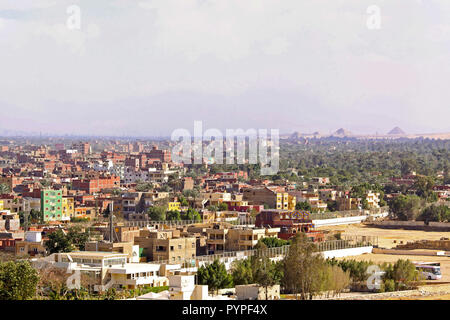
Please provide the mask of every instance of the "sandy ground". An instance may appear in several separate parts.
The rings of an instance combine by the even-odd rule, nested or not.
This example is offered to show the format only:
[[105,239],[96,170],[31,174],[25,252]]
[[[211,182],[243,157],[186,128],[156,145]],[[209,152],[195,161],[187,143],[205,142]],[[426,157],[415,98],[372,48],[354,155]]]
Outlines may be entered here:
[[404,255],[378,254],[366,254],[362,255],[349,257],[339,258],[337,259],[341,260],[350,259],[354,259],[360,261],[371,261],[375,263],[380,263],[384,262],[395,263],[397,260],[402,259],[406,260],[407,259],[414,262],[440,262],[441,266],[442,279],[438,280],[431,280],[426,282],[429,284],[447,283],[450,282],[450,257],[440,256],[426,256]]
[[[354,224],[352,225],[345,225],[317,228],[320,230],[340,231],[345,235],[374,236],[378,236],[378,244],[380,248],[395,248],[397,244],[411,242],[421,240],[438,240],[443,237],[450,238],[450,232],[442,232],[413,230],[391,229],[374,228],[360,224]],[[450,257],[442,256],[406,255],[378,254],[364,254],[364,255],[342,258],[339,259],[351,259],[371,261],[378,263],[387,262],[394,263],[399,259],[408,259],[415,262],[440,262],[441,265],[442,279],[438,280],[432,280],[426,281],[426,286],[431,286],[441,284],[450,283]],[[428,299],[437,300],[450,300],[450,289],[448,293],[429,296],[420,296],[388,298],[390,299],[413,300],[417,299],[424,300]],[[429,250],[419,249],[417,250],[410,250],[412,254],[417,251],[434,253],[439,250]],[[350,297],[355,293],[347,293]]]
[[388,229],[386,229],[369,227],[361,224],[353,224],[351,225],[345,225],[321,227],[317,228],[317,230],[342,231],[344,235],[374,236],[378,236],[378,245],[382,248],[394,248],[397,244],[410,242],[420,240],[438,240],[444,237],[450,239],[450,232],[423,231],[419,230]]
[[386,299],[389,300],[450,300],[450,294],[446,295],[436,295],[424,297],[416,296],[418,297],[404,297],[394,298]]

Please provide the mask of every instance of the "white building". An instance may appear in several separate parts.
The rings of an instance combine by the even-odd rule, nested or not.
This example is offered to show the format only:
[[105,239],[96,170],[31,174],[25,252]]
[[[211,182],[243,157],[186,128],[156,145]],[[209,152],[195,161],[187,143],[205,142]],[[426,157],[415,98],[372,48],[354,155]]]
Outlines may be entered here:
[[47,257],[33,261],[35,266],[47,267],[50,265],[54,267],[63,269],[72,274],[71,278],[74,280],[73,285],[77,285],[77,277],[81,280],[81,274],[89,275],[95,291],[103,291],[112,288],[126,288],[131,289],[137,286],[147,286],[156,287],[169,285],[169,280],[161,270],[161,264],[134,263],[127,263],[128,254],[106,252],[88,251],[79,252],[61,253],[53,254]]

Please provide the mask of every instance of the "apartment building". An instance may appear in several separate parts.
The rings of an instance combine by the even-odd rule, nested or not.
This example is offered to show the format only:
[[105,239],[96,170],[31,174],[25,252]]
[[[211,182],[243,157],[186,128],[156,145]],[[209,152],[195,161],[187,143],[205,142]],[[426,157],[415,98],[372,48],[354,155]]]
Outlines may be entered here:
[[368,208],[372,209],[373,208],[378,208],[381,206],[379,205],[380,199],[380,193],[375,193],[371,191],[369,191],[366,195],[365,199],[366,199],[368,207]]
[[180,230],[165,230],[163,231],[144,231],[141,236],[135,238],[133,242],[143,249],[143,253],[147,258],[148,261],[168,261],[172,263],[177,262],[183,262],[188,259],[195,258],[196,254],[196,237],[180,237]]
[[180,211],[181,209],[181,203],[177,201],[170,201],[172,202],[168,202],[168,211]]
[[280,228],[229,228],[223,225],[215,224],[210,228],[206,228],[205,232],[207,237],[206,240],[208,254],[220,253],[226,251],[233,251],[250,250],[254,248],[260,239],[267,237],[277,237],[280,230]]
[[63,203],[62,190],[41,190],[41,210],[45,222],[54,221],[63,221],[63,209],[62,211]]
[[94,208],[96,207],[84,206],[77,206],[79,207],[75,207],[74,210],[73,216],[74,218],[78,218],[92,220],[96,217],[98,213],[98,209]]
[[280,229],[278,228],[271,228],[267,229],[263,228],[233,228],[229,229],[228,236],[228,246],[229,250],[234,251],[251,250],[257,245],[258,241],[266,237],[274,237],[276,238]]
[[128,219],[129,214],[138,213],[145,211],[145,205],[142,192],[128,192],[123,194],[119,197],[114,198],[114,212],[119,214],[123,216],[124,218]]
[[115,188],[120,187],[120,179],[118,176],[100,177],[95,178],[79,179],[74,179],[72,182],[72,188],[75,190],[80,190],[85,192],[89,194],[97,193],[105,189],[111,189]]
[[66,270],[74,274],[78,272],[86,277],[81,277],[80,285],[87,286],[91,286],[96,291],[105,291],[110,288],[123,289],[121,288],[133,289],[139,287],[156,287],[169,285],[168,279],[161,270],[161,266],[157,264],[137,263],[127,263],[128,254],[109,252],[85,251],[81,252],[57,253],[44,259],[32,261],[37,265],[44,263]]
[[322,200],[319,198],[319,194],[317,192],[305,191],[292,191],[288,193],[296,197],[296,201],[301,202],[307,202],[311,207],[311,211],[314,212],[325,212],[327,208],[327,203]]
[[[120,225],[116,225],[113,230],[113,236],[114,241],[121,242],[134,242],[137,237],[141,236],[141,231],[139,227],[131,227]],[[104,228],[104,229],[100,231],[102,232],[104,239],[110,241],[110,233],[109,228]]]
[[285,192],[283,188],[271,187],[265,187],[261,188],[252,188],[243,190],[243,200],[247,200],[249,203],[257,205],[267,205],[269,208],[276,209],[294,210],[296,203],[296,197]]
[[74,198],[72,197],[62,197],[62,216],[61,220],[64,221],[70,221],[70,218],[75,216],[75,211]]
[[87,155],[91,153],[91,147],[89,143],[87,142],[79,142],[75,144],[73,144],[72,149],[77,150],[80,154],[85,155]]
[[200,194],[202,199],[207,201],[207,205],[216,206],[217,206],[223,202],[231,201],[232,197],[231,198],[231,193],[219,192],[205,192]]
[[128,262],[131,263],[136,263],[140,262],[139,255],[140,257],[140,250],[138,245],[136,245],[132,242],[113,242],[115,243],[107,242],[93,241],[91,242],[87,242],[85,246],[85,251],[107,252],[118,253],[122,253],[127,254]]
[[147,158],[152,159],[158,159],[162,162],[170,162],[171,160],[171,154],[169,150],[159,150],[157,146],[153,146],[151,151],[147,153],[146,154]]
[[354,210],[358,210],[362,208],[361,205],[361,199],[359,198],[353,198],[347,195],[344,196],[336,198],[337,204],[337,208],[339,211]]
[[205,229],[207,238],[206,239],[207,250],[208,254],[219,253],[225,251],[232,251],[226,246],[229,229],[221,225],[217,224],[212,227],[213,228],[209,228]]
[[25,233],[25,240],[15,240],[15,254],[18,256],[28,255],[32,256],[41,255],[46,255],[46,249],[44,245],[44,242],[42,238],[42,231],[29,231]]

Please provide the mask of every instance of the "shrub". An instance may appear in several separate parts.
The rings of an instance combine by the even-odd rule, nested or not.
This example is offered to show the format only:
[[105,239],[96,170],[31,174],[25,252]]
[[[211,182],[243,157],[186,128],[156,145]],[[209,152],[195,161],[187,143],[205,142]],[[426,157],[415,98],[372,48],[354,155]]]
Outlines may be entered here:
[[392,279],[388,279],[383,282],[384,290],[386,292],[391,292],[395,291],[395,281]]

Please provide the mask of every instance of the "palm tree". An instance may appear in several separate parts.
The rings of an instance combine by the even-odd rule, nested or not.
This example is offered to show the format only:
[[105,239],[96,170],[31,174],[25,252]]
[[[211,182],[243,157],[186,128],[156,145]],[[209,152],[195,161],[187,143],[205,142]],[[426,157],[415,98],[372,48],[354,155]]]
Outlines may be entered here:
[[0,194],[6,194],[11,192],[11,188],[6,184],[0,184]]

